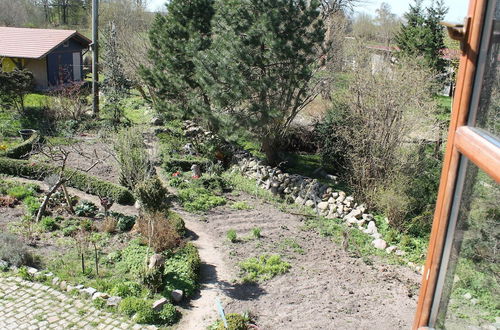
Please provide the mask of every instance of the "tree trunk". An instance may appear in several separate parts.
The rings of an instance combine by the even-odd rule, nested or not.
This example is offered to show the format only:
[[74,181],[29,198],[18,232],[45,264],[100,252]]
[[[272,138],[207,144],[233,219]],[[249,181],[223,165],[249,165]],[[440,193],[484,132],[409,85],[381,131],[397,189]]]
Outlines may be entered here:
[[68,211],[72,214],[74,214],[74,210],[72,204],[71,199],[68,193],[65,185],[63,183],[61,186],[63,191],[66,202],[68,206]]
[[267,161],[269,165],[274,166],[278,165],[280,161],[280,158],[278,152],[277,144],[275,140],[271,138],[264,138],[262,142],[262,149],[264,152],[266,156]]
[[46,207],[51,196],[64,182],[64,180],[63,179],[59,179],[53,187],[51,187],[45,196],[43,201],[38,211],[36,218],[36,222],[40,222],[40,221],[42,217],[45,212]]

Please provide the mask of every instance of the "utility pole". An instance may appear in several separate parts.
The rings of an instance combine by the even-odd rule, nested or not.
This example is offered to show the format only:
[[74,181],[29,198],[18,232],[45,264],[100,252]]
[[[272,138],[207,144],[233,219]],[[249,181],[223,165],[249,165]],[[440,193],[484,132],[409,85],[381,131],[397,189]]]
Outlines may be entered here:
[[93,116],[97,117],[99,113],[99,88],[98,77],[99,79],[98,70],[98,6],[99,0],[92,0],[92,82],[93,104]]

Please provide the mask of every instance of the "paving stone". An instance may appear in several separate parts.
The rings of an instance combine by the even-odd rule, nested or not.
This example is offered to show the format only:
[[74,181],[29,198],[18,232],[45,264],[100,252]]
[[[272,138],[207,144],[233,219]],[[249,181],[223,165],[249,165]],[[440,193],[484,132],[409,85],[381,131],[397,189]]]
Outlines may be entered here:
[[[92,324],[99,323],[98,329],[133,329],[144,329],[144,326],[135,324],[133,321],[124,319],[119,315],[96,309],[90,299],[74,299],[68,295],[42,284],[25,281],[17,277],[0,277],[0,291],[9,301],[0,300],[0,329],[67,329],[71,323],[74,329],[96,329]],[[37,315],[41,320],[34,319]],[[82,316],[80,311],[85,312]]]

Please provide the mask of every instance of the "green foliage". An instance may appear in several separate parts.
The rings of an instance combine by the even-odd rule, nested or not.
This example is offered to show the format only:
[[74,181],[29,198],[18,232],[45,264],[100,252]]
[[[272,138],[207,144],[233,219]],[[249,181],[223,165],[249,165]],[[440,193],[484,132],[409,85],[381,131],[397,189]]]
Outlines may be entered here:
[[157,111],[164,114],[168,118],[192,118],[196,116],[199,120],[207,122],[213,117],[209,99],[201,86],[200,79],[196,73],[196,67],[193,61],[198,53],[208,48],[211,42],[211,20],[214,13],[213,0],[200,0],[190,1],[174,0],[167,3],[166,14],[157,14],[149,32],[151,47],[148,53],[148,57],[151,64],[151,68],[143,68],[142,75],[145,80],[154,90],[154,103]]
[[446,60],[442,58],[441,50],[445,48],[444,39],[444,28],[438,23],[444,19],[448,9],[442,1],[433,2],[431,6],[423,9],[421,1],[415,0],[415,4],[410,4],[409,12],[405,13],[406,24],[403,24],[399,32],[396,34],[395,39],[400,51],[399,55],[409,57],[414,60],[418,58],[423,57],[424,62],[437,73],[445,74],[447,65]]
[[78,216],[90,217],[94,217],[98,212],[99,210],[98,208],[93,202],[84,200],[79,203],[75,208],[75,214]]
[[33,275],[29,273],[27,267],[23,266],[19,268],[18,271],[17,275],[24,280],[28,281],[32,281],[34,280]]
[[198,274],[201,261],[196,247],[190,243],[188,243],[173,255],[168,258],[165,264],[164,275],[165,273],[164,280],[165,288],[163,292],[164,296],[170,296],[171,292],[176,289],[184,290],[183,291],[186,297],[190,297],[194,293],[198,286]]
[[140,240],[133,240],[129,242],[128,246],[121,251],[121,260],[116,264],[116,268],[123,273],[131,273],[134,277],[139,278],[141,274],[145,271],[146,267],[148,247],[140,244]]
[[227,328],[226,328],[223,321],[222,320],[218,320],[214,323],[207,329],[211,330],[246,330],[250,328],[248,326],[250,321],[248,317],[247,316],[235,313],[230,313],[226,315],[226,318],[228,326]]
[[167,217],[168,220],[172,225],[178,234],[182,237],[184,236],[186,232],[185,223],[183,219],[180,215],[173,211],[169,210]]
[[243,281],[248,282],[259,282],[263,281],[268,280],[278,275],[286,273],[290,269],[291,265],[287,262],[282,260],[279,255],[263,255],[256,258],[250,258],[240,263],[239,265],[242,271],[246,274],[243,278]]
[[33,257],[29,252],[26,245],[22,242],[15,236],[11,234],[7,233],[0,233],[0,260],[3,260],[7,262],[11,265],[18,267],[25,265],[31,265],[34,261]]
[[20,112],[24,112],[25,108],[24,101],[26,95],[32,91],[34,82],[32,73],[27,70],[20,70],[16,69],[10,72],[5,72],[0,69],[0,106],[8,108],[16,108]]
[[135,189],[137,185],[148,178],[151,172],[151,164],[147,150],[144,144],[144,140],[142,134],[142,129],[138,127],[131,127],[133,128],[122,129],[114,138],[113,143],[113,147],[115,151],[117,160],[120,166],[120,183],[125,186],[133,190]]
[[[83,172],[71,170],[67,170],[68,175],[75,173],[68,181],[67,185],[91,194],[110,197],[114,199],[117,203],[122,204],[129,205],[134,203],[134,198],[130,191],[123,187],[87,174]],[[57,173],[59,167],[45,163],[39,163],[28,161],[12,159],[0,157],[0,173],[16,176],[26,177],[31,179],[40,180],[52,173]]]
[[259,139],[270,163],[275,163],[280,142],[296,115],[315,95],[311,87],[315,70],[320,64],[318,60],[324,53],[322,48],[325,32],[322,20],[320,16],[319,2],[299,0],[292,3],[286,0],[249,1],[234,0],[216,2],[216,11],[213,28],[214,38],[211,46],[195,64],[201,76],[203,85],[216,108],[223,109],[231,109],[228,121],[229,125],[243,126]]
[[19,185],[11,188],[7,191],[7,195],[8,195],[17,199],[21,200],[27,198],[25,197],[33,196],[35,192],[27,187],[23,185]]
[[62,228],[62,232],[63,236],[72,236],[78,229],[79,228],[75,225],[70,225],[66,227],[64,227]]
[[202,171],[207,169],[210,163],[210,161],[205,158],[197,156],[186,156],[181,158],[178,156],[171,156],[167,157],[164,157],[163,162],[163,167],[167,172],[184,171],[190,171],[192,165],[198,165]]
[[222,205],[226,203],[226,199],[223,197],[214,195],[207,188],[203,188],[189,187],[191,188],[179,189],[178,196],[183,206],[187,211],[192,212],[204,212],[209,210],[217,206]]
[[237,201],[239,202],[235,202],[230,205],[231,208],[237,210],[247,210],[252,209],[252,206],[248,205],[248,203],[244,201]]
[[111,212],[110,215],[116,219],[117,219],[117,223],[116,226],[119,231],[124,232],[131,230],[134,225],[136,221],[136,217],[134,216],[128,216],[121,213],[115,212]]
[[124,297],[134,296],[136,297],[140,295],[142,290],[142,288],[138,283],[130,281],[124,281],[126,282],[121,282],[116,284],[109,292],[110,295]]
[[39,223],[40,226],[44,231],[49,232],[57,230],[59,227],[59,225],[56,220],[52,217],[43,217]]
[[163,306],[158,315],[159,323],[163,325],[172,325],[176,323],[179,319],[181,315],[177,310],[174,305],[168,303]]
[[256,227],[258,228],[253,228],[252,231],[252,236],[257,239],[261,238],[261,228],[260,228]]
[[152,302],[153,301],[134,297],[125,297],[120,304],[118,310],[122,313],[130,317],[134,316],[135,321],[140,324],[150,324],[171,325],[178,321],[180,315],[172,304],[167,304],[159,311],[154,310],[152,307]]
[[146,180],[140,183],[136,186],[135,193],[137,197],[141,202],[143,207],[146,212],[159,212],[168,210],[168,204],[167,199],[168,191],[162,184],[158,177],[154,177]]
[[237,234],[235,230],[233,229],[231,229],[227,231],[226,236],[227,240],[231,242],[232,243],[234,243],[238,241]]

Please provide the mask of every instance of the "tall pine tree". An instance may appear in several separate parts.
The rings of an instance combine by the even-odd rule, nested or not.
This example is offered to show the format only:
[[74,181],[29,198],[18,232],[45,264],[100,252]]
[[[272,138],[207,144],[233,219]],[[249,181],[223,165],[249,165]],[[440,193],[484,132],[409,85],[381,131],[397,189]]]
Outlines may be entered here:
[[210,123],[213,117],[210,111],[210,99],[199,82],[193,61],[199,52],[209,48],[211,41],[211,21],[214,14],[213,0],[172,0],[167,5],[167,11],[165,15],[157,14],[150,30],[151,47],[148,53],[150,64],[147,68],[143,67],[141,73],[146,82],[153,88],[153,101],[158,112],[162,113],[168,118],[192,118],[197,115],[197,120],[204,120]]
[[431,4],[431,6],[424,9],[422,6],[422,0],[415,0],[414,4],[410,4],[409,10],[404,16],[407,22],[401,26],[400,30],[395,37],[396,42],[400,50],[399,55],[423,59],[424,63],[442,76],[446,71],[446,62],[442,57],[442,51],[445,47],[444,42],[444,32],[443,28],[439,23],[444,17],[448,10],[444,5],[443,0],[439,0]]
[[233,123],[248,129],[260,142],[269,162],[274,164],[279,162],[278,151],[282,140],[295,117],[316,96],[316,88],[320,82],[316,75],[323,53],[323,44],[325,33],[318,2],[302,0],[225,0],[217,2],[216,14],[214,18],[213,33],[214,37],[210,49],[202,53],[196,58],[198,76],[202,79],[204,88],[208,93],[214,105],[231,118]]

